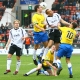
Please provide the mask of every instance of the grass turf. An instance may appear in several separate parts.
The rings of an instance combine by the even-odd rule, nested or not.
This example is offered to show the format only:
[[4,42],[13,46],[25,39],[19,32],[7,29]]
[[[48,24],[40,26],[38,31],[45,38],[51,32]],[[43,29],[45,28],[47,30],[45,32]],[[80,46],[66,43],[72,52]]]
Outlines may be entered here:
[[[5,55],[0,55],[0,80],[67,80],[71,78],[69,78],[69,76],[67,66],[65,60],[65,58],[63,58],[61,59],[62,63],[62,65],[63,69],[60,75],[56,77],[52,76],[48,76],[42,75],[36,76],[36,72],[26,77],[23,76],[23,74],[35,67],[37,67],[33,64],[32,57],[33,56],[29,56],[23,55],[21,58],[21,65],[19,73],[17,75],[13,75],[14,70],[15,72],[16,64],[16,57],[14,54],[12,58],[11,68],[11,72],[8,74],[4,75],[4,73],[6,69],[6,64],[7,56]],[[80,55],[72,55],[71,62],[72,62],[73,70],[73,79],[72,77],[71,80],[79,80],[80,76]]]

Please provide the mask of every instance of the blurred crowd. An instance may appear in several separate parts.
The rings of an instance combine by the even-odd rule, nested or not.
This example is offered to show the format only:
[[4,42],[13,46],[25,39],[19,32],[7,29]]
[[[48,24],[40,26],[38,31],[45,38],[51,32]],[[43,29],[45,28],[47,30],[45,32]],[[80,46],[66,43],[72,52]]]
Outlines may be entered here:
[[58,12],[65,21],[70,22],[74,21],[78,23],[78,24],[80,28],[80,0],[55,0],[55,3],[54,1],[52,5],[52,9],[54,12]]
[[6,21],[6,25],[1,24],[0,29],[0,49],[3,49],[8,39],[9,35],[9,31],[12,27],[12,24],[7,22]]

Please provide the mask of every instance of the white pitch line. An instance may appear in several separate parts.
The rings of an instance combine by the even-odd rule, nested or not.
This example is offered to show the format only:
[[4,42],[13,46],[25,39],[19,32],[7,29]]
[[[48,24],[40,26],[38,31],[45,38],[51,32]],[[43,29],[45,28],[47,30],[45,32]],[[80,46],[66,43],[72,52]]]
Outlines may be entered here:
[[[30,63],[28,64],[20,64],[23,65],[32,65],[34,63]],[[4,65],[0,65],[1,66],[6,66]],[[10,65],[14,65],[16,64],[12,64]]]
[[28,63],[30,64],[26,64],[28,65],[32,65],[34,63]]

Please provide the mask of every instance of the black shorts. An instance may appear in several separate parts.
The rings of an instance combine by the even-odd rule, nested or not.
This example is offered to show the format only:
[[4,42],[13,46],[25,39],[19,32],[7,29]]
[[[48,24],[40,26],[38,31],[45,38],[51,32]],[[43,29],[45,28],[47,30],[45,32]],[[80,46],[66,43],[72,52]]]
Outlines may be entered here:
[[55,44],[56,43],[60,43],[60,39],[61,35],[60,31],[57,29],[50,29],[49,32],[49,40],[53,40]]
[[21,56],[22,54],[22,49],[17,46],[13,44],[12,43],[9,49],[9,52],[8,53],[13,55],[16,51],[16,56]]

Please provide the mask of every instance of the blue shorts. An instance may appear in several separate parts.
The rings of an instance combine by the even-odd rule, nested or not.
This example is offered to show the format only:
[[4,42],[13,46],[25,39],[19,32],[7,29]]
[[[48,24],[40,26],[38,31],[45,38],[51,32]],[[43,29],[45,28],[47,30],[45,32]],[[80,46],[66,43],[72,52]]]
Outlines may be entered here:
[[60,58],[64,56],[67,58],[70,58],[72,54],[73,50],[73,49],[72,45],[68,44],[60,44],[58,51],[57,56]]
[[34,32],[33,35],[34,42],[35,44],[39,44],[39,43],[48,41],[48,36],[46,32]]

